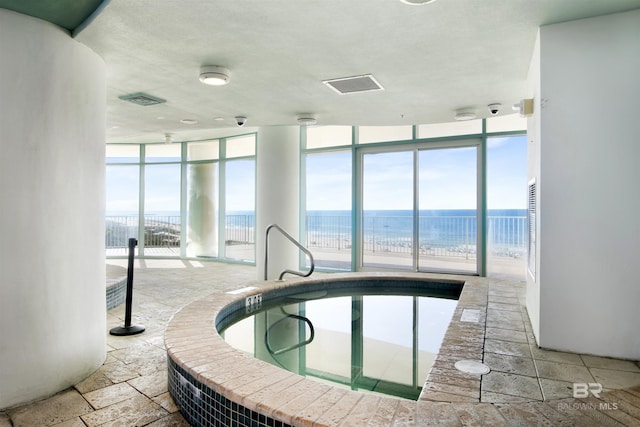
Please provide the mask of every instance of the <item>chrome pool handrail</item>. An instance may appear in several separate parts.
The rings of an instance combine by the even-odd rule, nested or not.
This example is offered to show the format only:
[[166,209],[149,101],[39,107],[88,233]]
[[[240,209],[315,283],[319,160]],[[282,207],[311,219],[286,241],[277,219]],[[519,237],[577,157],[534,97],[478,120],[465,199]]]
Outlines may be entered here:
[[[272,357],[274,357],[281,354],[310,344],[314,340],[315,332],[312,322],[306,317],[288,313],[281,307],[280,307],[285,316],[272,324],[266,329],[265,336],[265,346]],[[279,349],[273,350],[270,343],[269,336],[271,329],[281,322],[288,319],[294,319],[305,322],[309,326],[310,332],[310,336],[309,338],[292,345]],[[276,360],[279,364],[281,363]]]
[[269,233],[272,228],[276,229],[304,253],[310,259],[310,270],[305,273],[300,271],[285,269],[280,274],[278,280],[282,280],[283,276],[288,273],[303,277],[307,277],[311,275],[315,269],[315,265],[312,253],[292,236],[283,229],[283,228],[276,224],[271,224],[266,227],[265,236],[265,247],[264,280],[268,280],[268,263],[269,241]]

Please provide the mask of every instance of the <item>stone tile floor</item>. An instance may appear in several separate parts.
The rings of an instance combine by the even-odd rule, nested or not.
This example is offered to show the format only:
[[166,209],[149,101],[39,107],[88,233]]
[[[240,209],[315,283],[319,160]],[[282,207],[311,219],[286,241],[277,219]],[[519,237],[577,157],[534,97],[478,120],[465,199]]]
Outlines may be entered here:
[[[640,385],[640,368],[637,362],[578,354],[544,350],[537,347],[525,306],[525,289],[524,284],[500,280],[471,279],[473,292],[470,301],[459,300],[459,309],[463,306],[480,309],[480,317],[477,322],[459,322],[454,315],[421,398],[435,401],[506,403],[548,401],[573,397],[574,383],[600,384],[604,391],[630,388]],[[492,371],[484,375],[462,375],[455,370],[454,363],[461,359],[476,360],[489,366]],[[485,311],[481,305],[486,300]]]
[[[640,368],[636,362],[543,350],[535,345],[524,303],[524,285],[502,280],[488,280],[484,295],[486,307],[477,322],[458,322],[445,337],[448,348],[454,348],[456,355],[485,362],[493,371],[483,376],[462,373],[453,368],[456,358],[444,353],[438,356],[420,399],[440,404],[440,421],[445,425],[640,425]],[[240,265],[177,260],[136,260],[133,323],[143,325],[147,328],[143,334],[127,337],[117,337],[107,334],[108,354],[104,365],[83,382],[44,400],[0,412],[0,427],[17,426],[187,426],[167,392],[167,368],[163,334],[170,317],[183,306],[213,292],[239,288],[238,284],[255,281],[255,267]],[[575,382],[600,383],[605,388],[600,398],[573,399],[573,386]],[[123,324],[124,308],[124,304],[107,313],[108,329]],[[476,335],[457,334],[461,330],[471,330]],[[126,261],[109,260],[113,264],[126,265]]]
[[[145,326],[146,330],[142,334],[126,337],[109,336],[108,330],[124,324],[125,308],[123,304],[107,312],[107,357],[102,367],[84,381],[45,400],[0,412],[0,427],[19,426],[37,427],[52,426],[70,427],[93,426],[188,426],[178,411],[167,391],[167,359],[164,347],[164,330],[171,316],[183,306],[212,292],[235,288],[240,283],[255,281],[256,275],[255,268],[243,265],[174,260],[137,260],[134,272],[134,287],[132,324]],[[109,264],[116,264],[126,267],[126,260],[109,260]]]

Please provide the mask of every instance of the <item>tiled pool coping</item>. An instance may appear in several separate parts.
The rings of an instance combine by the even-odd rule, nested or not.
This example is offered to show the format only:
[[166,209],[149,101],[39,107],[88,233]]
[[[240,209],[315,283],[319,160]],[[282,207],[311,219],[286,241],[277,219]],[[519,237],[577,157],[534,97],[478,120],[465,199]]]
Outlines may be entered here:
[[[479,278],[444,275],[364,273],[350,273],[303,280],[260,282],[250,285],[253,289],[235,294],[216,293],[190,304],[177,313],[170,322],[165,333],[165,339],[169,360],[169,386],[172,396],[187,419],[200,425],[215,425],[231,416],[248,420],[263,414],[264,423],[254,425],[336,425],[348,416],[348,424],[388,425],[392,422],[402,421],[411,425],[420,425],[423,403],[439,400],[438,392],[425,387],[418,401],[367,394],[322,384],[253,358],[229,346],[218,333],[213,322],[238,304],[244,305],[247,296],[295,287],[320,286],[340,280],[386,279],[393,280],[409,279],[430,280],[438,282],[466,282],[462,292],[449,329],[453,334],[448,333],[440,353],[447,358],[439,357],[434,365],[449,368],[448,360],[471,359],[482,360],[484,326],[482,322],[486,308],[486,287]],[[478,310],[481,314],[475,323],[459,321],[464,309]],[[208,421],[206,412],[219,410],[220,419]],[[468,391],[480,400],[479,380],[476,388]],[[228,407],[223,407],[215,400],[228,402]]]

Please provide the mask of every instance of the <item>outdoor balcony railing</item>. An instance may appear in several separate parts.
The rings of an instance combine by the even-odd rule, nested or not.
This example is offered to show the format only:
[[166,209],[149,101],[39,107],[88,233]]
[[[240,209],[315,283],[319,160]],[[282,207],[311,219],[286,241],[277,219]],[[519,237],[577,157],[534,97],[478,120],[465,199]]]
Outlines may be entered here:
[[[471,257],[475,257],[477,228],[475,216],[419,216],[419,250],[421,255]],[[363,251],[372,253],[381,252],[404,254],[412,254],[413,218],[405,216],[366,216],[363,220]],[[526,250],[526,216],[488,216],[488,241],[493,255],[499,256],[522,257]],[[346,216],[307,216],[307,244],[311,247],[342,250],[351,248],[351,218]]]
[[[419,250],[421,256],[436,256],[476,258],[476,216],[419,216]],[[412,218],[407,216],[365,216],[363,220],[363,252],[370,253],[411,254],[413,250],[412,245]],[[494,256],[517,258],[525,257],[526,249],[526,237],[527,229],[525,216],[489,216],[487,219],[490,254]],[[306,241],[307,247],[339,251],[350,250],[352,245],[351,236],[351,217],[343,215],[308,215],[306,219],[307,223]],[[146,215],[144,219],[144,248],[168,248],[174,253],[179,253],[181,231],[180,216]],[[106,216],[106,247],[108,251],[127,247],[128,238],[133,237],[139,238],[138,233],[139,221],[137,216],[123,216]],[[255,244],[255,215],[227,215],[225,219],[225,239],[228,245],[239,244]]]
[[[180,216],[146,215],[144,219],[144,246],[151,248],[179,248],[181,232]],[[121,216],[108,216],[105,218],[106,232],[105,243],[107,250],[126,247],[129,237],[139,238],[138,234],[139,224],[138,216],[128,215]]]

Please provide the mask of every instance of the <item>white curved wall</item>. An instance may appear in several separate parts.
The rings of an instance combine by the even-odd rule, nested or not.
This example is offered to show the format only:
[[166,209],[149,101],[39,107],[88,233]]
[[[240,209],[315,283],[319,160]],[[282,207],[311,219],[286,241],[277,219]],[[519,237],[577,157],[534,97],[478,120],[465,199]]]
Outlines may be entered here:
[[101,365],[106,355],[106,318],[104,240],[104,154],[106,99],[104,62],[94,53],[54,25],[0,8],[0,192],[0,409],[47,396],[77,383]]

